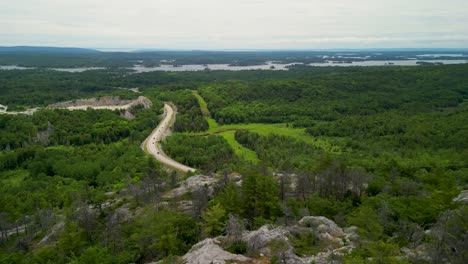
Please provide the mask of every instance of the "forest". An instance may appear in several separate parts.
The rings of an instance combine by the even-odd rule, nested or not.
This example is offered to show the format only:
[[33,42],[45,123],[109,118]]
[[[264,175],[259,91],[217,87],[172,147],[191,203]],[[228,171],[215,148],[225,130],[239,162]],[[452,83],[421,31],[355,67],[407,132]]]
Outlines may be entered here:
[[[269,245],[270,255],[261,257],[260,252],[240,238],[242,233],[258,230],[264,225],[285,228],[296,225],[306,216],[324,216],[343,228],[356,227],[359,243],[350,253],[334,257],[337,263],[464,263],[468,257],[468,208],[465,201],[456,200],[468,185],[468,64],[455,65],[423,65],[415,67],[322,67],[293,67],[288,71],[255,71],[165,72],[133,73],[117,68],[77,73],[58,72],[42,69],[0,71],[0,104],[7,105],[9,110],[42,107],[57,102],[110,95],[132,98],[142,94],[153,101],[153,108],[135,110],[135,120],[123,119],[118,111],[88,109],[83,111],[42,108],[32,115],[0,115],[0,263],[145,263],[156,261],[163,263],[183,263],[182,257],[197,243],[209,238],[222,237],[222,250],[271,263],[280,263],[286,251],[281,241]],[[171,134],[161,143],[168,157],[198,170],[188,174],[169,170],[141,149],[141,144],[158,124],[161,117],[163,102],[171,102],[178,112]],[[318,233],[294,233],[288,238],[297,256],[307,256],[333,246],[319,241]],[[200,175],[212,181],[185,190],[186,183]],[[55,59],[61,67],[71,61],[67,58]],[[121,89],[138,87],[141,94]],[[24,64],[12,56],[1,58]],[[89,53],[94,62],[100,53]],[[188,62],[198,57],[183,56]]]

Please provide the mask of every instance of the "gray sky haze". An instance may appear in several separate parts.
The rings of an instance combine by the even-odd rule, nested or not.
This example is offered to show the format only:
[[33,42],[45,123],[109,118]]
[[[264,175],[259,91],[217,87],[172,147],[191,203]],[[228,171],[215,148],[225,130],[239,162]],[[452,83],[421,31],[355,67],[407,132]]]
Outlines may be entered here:
[[136,48],[185,49],[289,49],[386,48],[468,48],[468,0],[269,0],[65,0],[1,0],[0,5],[0,46],[16,46],[20,45],[41,46],[67,46],[97,48]]

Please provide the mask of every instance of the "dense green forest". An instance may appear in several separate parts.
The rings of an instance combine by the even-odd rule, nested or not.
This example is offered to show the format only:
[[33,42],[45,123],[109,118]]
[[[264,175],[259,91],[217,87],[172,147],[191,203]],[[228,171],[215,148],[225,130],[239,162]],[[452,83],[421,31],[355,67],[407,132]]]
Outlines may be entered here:
[[[352,253],[339,258],[340,263],[462,263],[467,259],[468,209],[465,202],[453,201],[468,184],[468,65],[346,68],[293,68],[288,71],[265,71],[157,72],[136,74],[117,69],[72,73],[57,72],[43,69],[0,71],[0,104],[16,109],[47,105],[56,102],[107,95],[135,98],[136,94],[119,88],[140,87],[141,94],[153,100],[153,108],[136,110],[134,120],[123,119],[118,111],[102,110],[73,111],[43,108],[32,115],[0,115],[0,263],[144,263],[161,260],[165,263],[182,263],[180,259],[195,243],[209,237],[230,236],[233,224],[238,220],[244,223],[243,230],[255,230],[266,224],[288,227],[306,216],[324,216],[342,227],[357,226],[360,244]],[[179,195],[175,195],[193,175],[168,170],[141,149],[141,144],[159,122],[163,102],[171,102],[178,111],[172,134],[162,142],[164,151],[175,160],[196,168],[198,174],[210,176],[216,183],[203,185]],[[321,248],[313,234],[298,234],[290,238],[298,255],[316,253]],[[243,240],[235,239],[222,244],[225,250],[261,259]],[[424,258],[410,257],[408,252],[427,252]],[[280,263],[277,257],[272,258],[265,263]],[[271,245],[272,251],[280,251],[282,247]],[[232,179],[241,176],[241,184]]]

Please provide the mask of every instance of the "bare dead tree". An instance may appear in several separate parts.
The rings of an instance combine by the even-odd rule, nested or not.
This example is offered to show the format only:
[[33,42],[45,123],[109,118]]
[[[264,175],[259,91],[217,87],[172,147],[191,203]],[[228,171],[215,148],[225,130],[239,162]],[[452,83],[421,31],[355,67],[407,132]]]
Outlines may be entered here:
[[460,208],[446,212],[440,216],[435,226],[431,230],[429,248],[429,252],[433,263],[441,263],[464,264],[468,258],[468,253],[466,249],[468,248],[468,206],[462,206]]
[[197,188],[192,191],[193,207],[193,212],[194,216],[198,219],[201,219],[201,215],[203,211],[204,211],[208,204],[209,199],[208,192],[209,194],[208,189],[206,186],[204,186]]
[[408,241],[408,245],[411,249],[415,247],[421,243],[425,236],[424,230],[419,224],[406,220],[402,220],[400,221],[399,222],[399,226],[398,230],[396,234],[397,236],[402,238],[407,241]]
[[226,233],[228,241],[232,243],[232,242],[239,241],[242,239],[242,233],[245,229],[245,225],[243,220],[239,217],[235,215],[229,214],[229,217],[226,226]]
[[8,214],[4,212],[1,212],[0,215],[0,226],[1,240],[5,240],[8,239],[8,233],[9,225],[8,218]]
[[308,176],[307,178],[307,173],[301,172],[303,173],[298,173],[296,182],[295,195],[296,193],[295,197],[298,199],[301,199],[302,201],[306,200],[306,199],[311,191],[311,186]]
[[95,234],[99,224],[96,211],[89,207],[86,203],[82,202],[80,202],[74,218],[78,224],[84,231],[88,240],[91,241],[95,241],[96,239]]
[[285,204],[281,204],[281,210],[284,216],[284,224],[285,226],[289,226],[289,222],[293,217],[293,213],[291,209],[287,206]]
[[370,178],[365,172],[357,170],[351,170],[350,172],[351,190],[356,197],[356,198],[361,199],[362,195],[363,194],[365,190],[364,185],[369,179]]
[[118,211],[111,211],[105,219],[105,226],[103,234],[103,244],[107,247],[113,252],[118,252],[123,249],[124,246],[122,225],[125,221],[126,218],[125,213],[117,210]]

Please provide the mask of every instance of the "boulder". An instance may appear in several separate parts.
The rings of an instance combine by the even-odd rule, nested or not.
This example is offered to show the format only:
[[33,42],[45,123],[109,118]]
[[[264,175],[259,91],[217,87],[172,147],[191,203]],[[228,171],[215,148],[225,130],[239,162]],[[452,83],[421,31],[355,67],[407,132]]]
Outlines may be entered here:
[[201,175],[197,175],[188,178],[180,183],[180,187],[174,189],[170,191],[163,196],[166,198],[173,198],[181,196],[198,188],[204,187],[204,186],[208,187],[208,196],[212,196],[211,195],[213,191],[213,185],[218,182],[218,179],[209,176]]
[[463,190],[458,196],[453,199],[454,202],[460,202],[467,203],[468,201],[468,190]]
[[[269,225],[265,225],[257,230],[249,232],[244,232],[242,240],[247,242],[248,247],[250,251],[256,251],[254,252],[266,255],[270,255],[270,251],[269,246],[273,241],[277,241],[284,240],[285,242],[289,241],[286,235],[290,232],[284,228],[280,227],[273,228],[273,227]],[[292,247],[287,242],[287,244],[288,249]]]
[[189,252],[182,257],[185,264],[213,264],[236,263],[251,263],[253,260],[242,255],[238,255],[230,253],[221,248],[219,239],[213,238],[215,239],[208,238],[194,245]]

